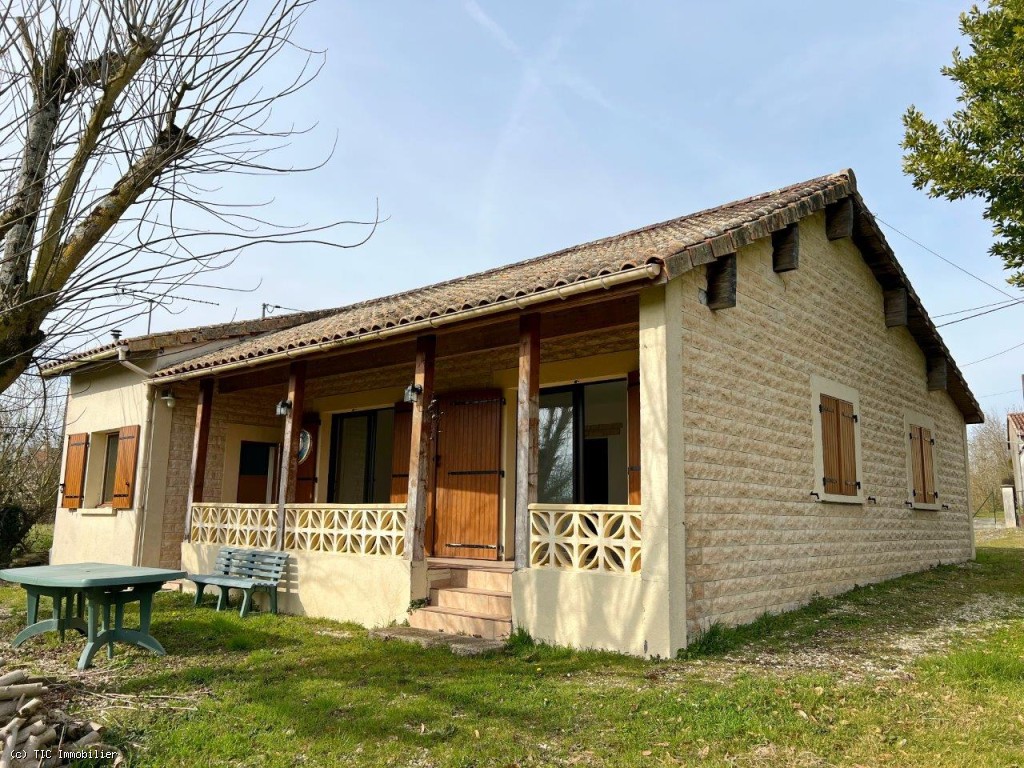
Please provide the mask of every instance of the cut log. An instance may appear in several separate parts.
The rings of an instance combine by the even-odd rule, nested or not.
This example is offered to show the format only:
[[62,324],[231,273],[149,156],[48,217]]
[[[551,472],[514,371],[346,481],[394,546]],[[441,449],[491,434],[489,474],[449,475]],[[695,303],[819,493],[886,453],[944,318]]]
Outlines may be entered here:
[[23,670],[15,670],[0,676],[0,686],[7,686],[22,683],[29,679],[27,672]]
[[34,698],[29,701],[17,709],[17,714],[22,717],[25,717],[34,713],[43,706],[43,701],[39,698]]
[[15,699],[19,697],[34,697],[48,690],[41,682],[0,686],[0,700]]

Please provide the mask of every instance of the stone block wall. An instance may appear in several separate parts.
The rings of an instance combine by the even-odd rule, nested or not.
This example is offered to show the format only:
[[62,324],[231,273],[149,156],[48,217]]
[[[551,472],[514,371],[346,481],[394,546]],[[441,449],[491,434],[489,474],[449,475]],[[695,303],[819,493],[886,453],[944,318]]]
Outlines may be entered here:
[[[885,328],[882,290],[851,240],[827,241],[822,213],[800,221],[800,268],[780,275],[773,271],[770,237],[754,243],[739,251],[737,306],[713,312],[701,303],[700,294],[707,284],[704,268],[684,275],[683,364],[685,510],[688,632],[693,634],[717,620],[727,624],[750,622],[764,612],[789,610],[812,599],[937,564],[972,558],[972,531],[968,507],[963,418],[945,391],[927,392],[924,355],[905,328]],[[817,502],[811,495],[814,485],[812,374],[858,390],[864,497],[873,497],[861,504]],[[935,418],[935,455],[942,510],[927,511],[908,508],[907,449],[904,419],[907,408]]]

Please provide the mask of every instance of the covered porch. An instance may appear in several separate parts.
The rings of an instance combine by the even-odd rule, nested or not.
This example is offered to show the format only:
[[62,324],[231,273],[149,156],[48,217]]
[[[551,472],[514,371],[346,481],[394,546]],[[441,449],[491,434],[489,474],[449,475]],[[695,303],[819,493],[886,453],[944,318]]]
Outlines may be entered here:
[[671,332],[672,284],[641,287],[633,283],[478,319],[335,349],[302,351],[294,360],[221,367],[210,375],[177,378],[169,387],[184,404],[195,398],[192,450],[181,553],[182,567],[198,572],[210,567],[221,545],[285,550],[291,555],[281,610],[378,626],[407,619],[415,626],[499,637],[519,625],[546,641],[666,656],[682,645],[684,591],[681,493],[675,497],[679,526],[670,521],[674,412],[679,410],[680,340]]

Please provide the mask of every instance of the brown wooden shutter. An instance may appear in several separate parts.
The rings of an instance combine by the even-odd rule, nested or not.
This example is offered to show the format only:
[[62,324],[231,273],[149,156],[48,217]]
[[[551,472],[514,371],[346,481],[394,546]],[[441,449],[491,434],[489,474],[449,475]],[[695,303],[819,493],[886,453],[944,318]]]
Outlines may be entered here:
[[858,481],[856,467],[856,447],[855,434],[856,416],[851,402],[840,400],[836,400],[838,412],[840,451],[841,480],[842,486],[841,494],[856,496],[858,492]]
[[821,394],[819,408],[821,416],[823,463],[823,489],[826,494],[842,494],[842,470],[840,452],[840,437],[838,400],[826,394]]
[[412,428],[412,404],[402,402],[395,405],[393,429],[392,466],[390,503],[405,503],[408,499],[409,472]]
[[68,436],[68,444],[62,488],[62,495],[61,508],[76,509],[81,508],[84,488],[85,469],[88,450],[89,438],[88,433],[76,433]]
[[135,475],[140,429],[138,425],[122,427],[119,431],[118,446],[112,504],[113,509],[127,509],[133,506]]
[[923,503],[932,504],[936,502],[936,492],[934,479],[933,446],[932,434],[930,430],[925,428],[920,428],[921,441],[921,445],[923,485]]
[[921,428],[911,424],[909,433],[912,471],[912,501],[916,503],[924,503],[925,493],[925,487],[923,461],[923,456],[921,446],[922,441]]
[[640,379],[638,370],[629,373],[627,385],[627,460],[628,504],[637,505],[641,504],[641,449],[640,412]]
[[310,504],[315,502],[318,465],[318,445],[320,421],[319,413],[311,412],[303,415],[302,424],[302,430],[307,432],[310,437],[310,447],[305,459],[297,466],[296,477],[295,502],[301,504]]

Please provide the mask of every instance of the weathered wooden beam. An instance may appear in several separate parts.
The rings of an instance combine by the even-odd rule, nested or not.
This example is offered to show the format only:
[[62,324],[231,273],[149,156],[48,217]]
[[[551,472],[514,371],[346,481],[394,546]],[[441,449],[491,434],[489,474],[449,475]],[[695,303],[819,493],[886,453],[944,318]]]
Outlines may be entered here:
[[848,197],[826,206],[826,234],[829,241],[851,237],[853,233],[854,221],[854,214],[853,197]]
[[927,387],[928,391],[946,390],[948,386],[948,365],[946,357],[927,357]]
[[191,534],[192,505],[203,501],[211,420],[214,389],[214,379],[204,377],[199,384],[199,397],[197,403],[192,456],[186,511],[184,538],[189,542]]
[[908,314],[909,303],[907,289],[902,287],[883,291],[885,320],[887,328],[907,326],[909,321]]
[[772,233],[773,257],[773,269],[776,273],[780,273],[797,270],[799,262],[799,223],[792,223],[784,228]]
[[424,558],[424,539],[425,535],[431,434],[430,425],[430,405],[434,395],[436,340],[434,335],[417,337],[414,378],[413,385],[419,391],[413,405],[409,467],[409,484],[404,554],[406,559],[415,562],[422,562]]
[[718,258],[707,265],[707,306],[713,310],[719,310],[736,306],[737,276],[737,255],[733,253]]
[[529,568],[530,504],[537,502],[538,489],[539,425],[540,339],[540,315],[530,314],[520,318],[520,341],[519,346],[516,445],[517,460],[516,467],[515,546],[515,570]]
[[277,547],[280,551],[284,546],[286,511],[286,504],[294,503],[298,463],[299,440],[303,415],[307,364],[304,359],[290,363],[287,396],[290,406],[285,417],[284,431],[280,461],[279,481],[277,505]]

